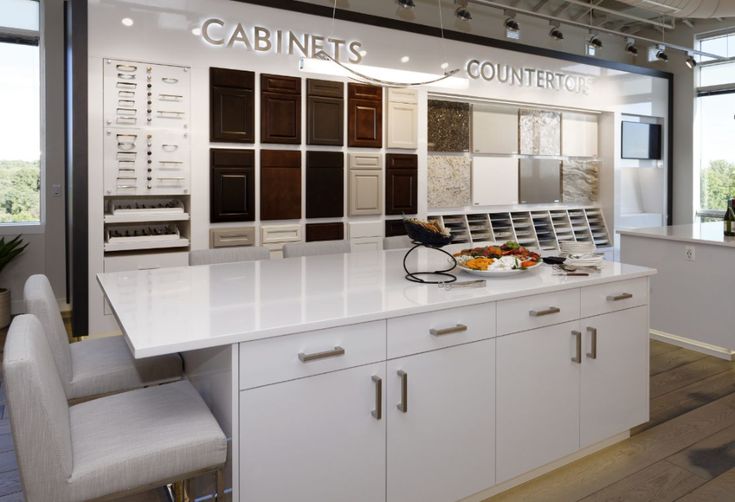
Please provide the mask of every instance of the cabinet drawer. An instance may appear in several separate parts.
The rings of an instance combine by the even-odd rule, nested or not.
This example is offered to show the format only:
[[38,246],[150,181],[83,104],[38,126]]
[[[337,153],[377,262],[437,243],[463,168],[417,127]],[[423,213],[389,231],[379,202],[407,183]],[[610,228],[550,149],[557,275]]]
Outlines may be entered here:
[[497,309],[498,320],[497,325],[498,335],[502,335],[575,320],[580,317],[580,289],[571,290],[537,295],[498,302]]
[[388,320],[387,350],[389,359],[479,340],[495,337],[495,316],[496,308],[494,302],[479,305],[443,310],[434,312],[396,318]]
[[648,278],[641,278],[636,279],[616,282],[582,288],[581,293],[581,313],[582,317],[587,317],[648,304]]
[[188,252],[177,252],[173,253],[165,253],[143,254],[104,257],[104,273],[115,272],[155,269],[166,267],[188,266]]
[[241,390],[318,374],[385,360],[385,320],[314,331],[240,344],[240,386]]

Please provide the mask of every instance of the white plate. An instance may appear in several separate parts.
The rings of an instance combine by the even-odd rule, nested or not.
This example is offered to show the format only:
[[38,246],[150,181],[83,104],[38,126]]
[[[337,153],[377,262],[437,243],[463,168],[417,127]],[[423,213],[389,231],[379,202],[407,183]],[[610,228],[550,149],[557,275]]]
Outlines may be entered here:
[[457,268],[470,274],[486,277],[492,277],[516,275],[532,271],[537,269],[544,263],[540,260],[536,265],[523,269],[512,269],[490,270],[477,270],[468,268],[462,265],[458,264]]

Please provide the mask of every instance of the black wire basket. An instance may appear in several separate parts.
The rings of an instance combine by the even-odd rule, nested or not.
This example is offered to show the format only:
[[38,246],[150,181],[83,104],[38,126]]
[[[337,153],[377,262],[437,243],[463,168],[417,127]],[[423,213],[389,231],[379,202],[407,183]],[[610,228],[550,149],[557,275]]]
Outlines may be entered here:
[[444,234],[437,230],[432,230],[421,224],[413,220],[405,219],[403,221],[408,236],[414,243],[418,243],[432,247],[440,247],[451,243],[452,238],[451,234]]
[[[451,243],[452,238],[451,234],[442,233],[439,229],[433,230],[415,220],[408,219],[404,219],[403,222],[409,238],[413,241],[414,245],[404,256],[403,261],[403,268],[406,273],[405,278],[410,281],[422,284],[437,284],[450,283],[457,280],[456,276],[450,273],[457,265],[456,259],[449,253],[440,247]],[[409,272],[407,265],[407,260],[410,254],[419,247],[425,247],[442,253],[449,258],[447,268],[431,271],[423,271]]]

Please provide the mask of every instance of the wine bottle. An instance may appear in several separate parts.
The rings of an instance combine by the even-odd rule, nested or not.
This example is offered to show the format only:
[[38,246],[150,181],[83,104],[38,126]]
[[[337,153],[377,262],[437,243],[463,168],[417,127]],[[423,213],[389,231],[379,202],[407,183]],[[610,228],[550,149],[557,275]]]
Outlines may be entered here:
[[728,198],[724,217],[723,221],[724,225],[724,236],[735,236],[735,210],[733,206],[735,202],[732,198]]

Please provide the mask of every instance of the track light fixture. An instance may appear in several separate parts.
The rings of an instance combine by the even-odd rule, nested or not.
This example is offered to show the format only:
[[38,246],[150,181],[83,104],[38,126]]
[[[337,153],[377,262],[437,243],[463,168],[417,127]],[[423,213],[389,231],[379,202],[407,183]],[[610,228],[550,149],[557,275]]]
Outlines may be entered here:
[[597,51],[603,48],[603,43],[596,33],[591,33],[590,36],[585,45],[587,55],[592,56],[596,55]]
[[691,53],[687,53],[687,57],[685,61],[685,65],[690,69],[694,69],[697,65],[698,64],[694,57],[693,57]]
[[560,24],[552,21],[551,25],[551,29],[549,33],[549,35],[552,39],[560,41],[564,39],[564,35],[561,31],[560,28]]
[[403,8],[406,9],[414,9],[415,5],[414,0],[397,0],[398,5]]
[[456,7],[455,11],[455,15],[459,20],[464,21],[468,21],[472,20],[472,15],[469,9],[469,4],[468,0],[455,0],[454,3]]
[[516,40],[520,39],[520,27],[519,23],[515,20],[515,13],[510,11],[505,11],[506,17],[504,24],[506,31],[506,37],[512,39]]
[[659,49],[656,54],[656,58],[660,61],[665,63],[669,61],[669,56],[666,54],[665,49]]
[[630,38],[626,38],[626,42],[625,51],[634,56],[634,57],[638,55],[639,51],[636,45],[635,44],[635,39],[628,37]]

